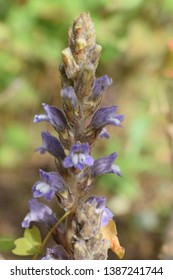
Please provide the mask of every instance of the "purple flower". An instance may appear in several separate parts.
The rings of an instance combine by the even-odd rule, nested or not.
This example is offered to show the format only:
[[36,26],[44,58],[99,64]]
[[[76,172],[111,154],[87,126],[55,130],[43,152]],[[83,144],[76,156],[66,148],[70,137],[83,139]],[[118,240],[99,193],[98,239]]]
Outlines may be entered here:
[[49,122],[58,132],[62,132],[63,131],[67,128],[68,128],[68,125],[65,117],[61,110],[56,107],[47,105],[47,104],[44,103],[42,104],[46,113],[46,115],[35,115],[34,120],[35,123],[45,121]]
[[100,78],[96,79],[93,86],[91,96],[90,94],[89,100],[95,100],[99,98],[103,93],[112,83],[112,79],[110,78],[106,75],[102,76]]
[[41,203],[40,203],[35,199],[31,199],[29,202],[29,204],[30,212],[27,214],[22,223],[22,227],[27,228],[29,227],[30,223],[31,222],[33,221],[43,223],[47,225],[52,227],[57,221],[55,214],[53,214],[52,210],[47,206]]
[[66,107],[71,109],[74,110],[77,108],[78,101],[76,95],[74,91],[74,88],[71,86],[63,88],[61,90],[61,96],[66,105]]
[[106,207],[105,206],[104,212],[103,210],[101,225],[103,227],[107,225],[109,221],[109,220],[113,218],[113,215],[111,211]]
[[118,153],[113,153],[108,156],[103,157],[96,160],[94,162],[93,166],[90,167],[90,172],[92,177],[94,178],[94,177],[102,175],[102,174],[111,173],[117,174],[118,176],[122,176],[120,172],[120,168],[116,165],[114,163],[115,158],[116,160],[117,154]]
[[64,166],[65,168],[69,168],[74,166],[76,168],[81,170],[85,168],[85,166],[92,166],[94,162],[94,160],[89,154],[90,150],[89,145],[88,143],[83,143],[81,144],[78,140],[77,144],[73,145],[71,149],[70,150],[69,156],[67,156],[64,160]]
[[42,145],[35,150],[36,151],[40,151],[41,154],[43,154],[47,151],[48,152],[55,157],[58,158],[64,159],[65,157],[65,153],[63,148],[61,144],[57,138],[53,136],[48,132],[43,132],[41,133],[42,139]]
[[63,247],[62,245],[58,245],[53,248],[47,248],[46,252],[46,256],[43,257],[42,260],[66,260],[70,259],[69,256],[66,251]]
[[92,205],[95,205],[95,213],[100,214],[98,213],[102,213],[101,227],[103,227],[108,224],[108,221],[113,218],[113,214],[112,213],[106,206],[106,197],[100,197],[94,196],[90,196],[86,201],[85,203],[88,203]]
[[93,205],[95,204],[96,213],[102,213],[100,212],[104,211],[106,202],[106,197],[100,197],[94,196],[90,196],[86,201],[85,203],[93,204]]
[[109,125],[121,126],[121,123],[124,119],[124,115],[116,114],[115,113],[117,109],[117,106],[112,106],[110,107],[103,107],[97,110],[94,114],[91,120],[89,127],[93,128],[97,130],[102,129],[104,126]]
[[42,197],[42,196],[48,201],[49,201],[54,197],[55,193],[61,193],[67,190],[68,188],[67,184],[65,182],[58,172],[48,172],[48,173],[40,169],[40,171],[39,169],[41,181],[36,182],[33,187],[32,190],[34,198],[35,197]]
[[101,131],[98,136],[100,138],[104,138],[108,139],[110,136],[105,127],[101,130]]

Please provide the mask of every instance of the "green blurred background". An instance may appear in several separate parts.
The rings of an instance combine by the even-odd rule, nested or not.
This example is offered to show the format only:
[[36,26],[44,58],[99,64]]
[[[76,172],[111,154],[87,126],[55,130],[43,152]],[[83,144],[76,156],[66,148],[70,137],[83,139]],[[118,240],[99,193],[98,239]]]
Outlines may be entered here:
[[[0,237],[17,238],[23,234],[20,224],[23,218],[28,211],[28,201],[31,197],[31,186],[39,179],[38,168],[48,170],[55,169],[53,159],[47,154],[43,156],[33,151],[41,144],[40,131],[50,129],[49,125],[45,123],[36,125],[32,121],[35,114],[42,112],[42,102],[61,107],[58,66],[61,62],[61,52],[67,45],[67,32],[74,19],[82,12],[89,12],[94,22],[97,33],[97,43],[103,46],[103,51],[97,71],[97,77],[106,74],[113,78],[114,82],[105,95],[102,105],[107,106],[114,104],[119,105],[119,112],[125,114],[124,128],[107,127],[112,137],[107,140],[98,140],[94,154],[95,158],[107,155],[115,151],[118,152],[117,164],[120,166],[123,177],[119,178],[114,175],[105,175],[99,179],[93,193],[107,196],[107,204],[115,216],[120,242],[126,249],[125,259],[173,259],[173,183],[172,179],[173,163],[173,0],[78,0],[73,1],[65,0],[0,0]],[[0,253],[7,258],[14,260],[15,256],[1,249]],[[109,258],[115,259],[111,252]]]

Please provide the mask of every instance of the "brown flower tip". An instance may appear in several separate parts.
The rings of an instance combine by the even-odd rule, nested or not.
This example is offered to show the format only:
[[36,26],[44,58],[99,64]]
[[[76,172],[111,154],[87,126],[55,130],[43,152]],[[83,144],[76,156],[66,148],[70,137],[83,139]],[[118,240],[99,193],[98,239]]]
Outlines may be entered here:
[[96,39],[96,33],[93,22],[92,21],[89,14],[87,13],[82,13],[73,23],[73,24],[69,31],[68,43],[71,50],[77,62],[79,62],[84,59],[85,59],[87,55],[90,51],[95,45]]
[[68,40],[68,47],[62,51],[63,66],[62,66],[60,71],[61,75],[62,85],[64,87],[69,86],[73,86],[76,95],[81,101],[90,94],[95,78],[95,73],[98,63],[100,56],[101,50],[101,46],[96,44],[96,32],[92,21],[88,13],[82,13],[73,23],[72,27],[69,29]]

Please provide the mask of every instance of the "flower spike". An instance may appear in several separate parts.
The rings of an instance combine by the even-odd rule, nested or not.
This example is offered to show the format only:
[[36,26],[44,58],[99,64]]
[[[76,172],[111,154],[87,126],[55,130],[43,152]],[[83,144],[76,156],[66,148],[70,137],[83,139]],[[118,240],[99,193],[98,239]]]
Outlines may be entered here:
[[[118,127],[122,127],[123,115],[117,113],[118,106],[99,107],[105,92],[112,83],[112,79],[106,75],[96,78],[96,70],[102,49],[100,45],[96,44],[96,32],[89,13],[82,13],[73,23],[68,34],[68,45],[62,52],[62,56],[63,64],[59,67],[61,82],[61,89],[60,93],[62,102],[62,109],[42,103],[45,114],[35,115],[34,120],[35,123],[46,121],[55,129],[58,137],[52,135],[47,131],[41,133],[42,143],[36,150],[43,154],[47,152],[55,158],[55,164],[53,167],[53,171],[47,172],[40,169],[40,180],[35,183],[32,188],[32,193],[34,198],[29,201],[29,212],[25,217],[22,223],[22,227],[28,228],[32,222],[36,222],[44,224],[49,231],[41,246],[44,247],[49,237],[52,237],[55,244],[52,248],[44,248],[45,255],[41,256],[43,260],[105,260],[108,256],[108,250],[110,249],[121,259],[124,254],[124,248],[120,245],[112,212],[106,206],[106,197],[91,196],[89,192],[93,189],[97,177],[108,173],[112,173],[121,176],[120,168],[114,162],[118,154],[114,152],[107,156],[101,157],[95,160],[92,155],[92,149],[97,139],[110,137],[105,126],[112,125]],[[43,203],[39,202],[37,199],[50,202],[52,206],[58,211],[56,206],[51,202],[55,198],[57,203],[65,212],[62,217],[58,220],[52,209]]]

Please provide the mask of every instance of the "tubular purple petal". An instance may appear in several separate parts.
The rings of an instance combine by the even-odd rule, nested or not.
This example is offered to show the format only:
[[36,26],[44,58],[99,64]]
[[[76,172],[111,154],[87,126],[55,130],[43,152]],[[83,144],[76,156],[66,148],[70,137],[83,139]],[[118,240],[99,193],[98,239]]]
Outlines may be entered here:
[[117,153],[113,153],[108,156],[103,157],[96,160],[94,162],[93,166],[90,167],[91,176],[94,178],[94,177],[99,176],[103,174],[110,173],[114,173],[120,176],[120,169],[117,169],[117,172],[115,167],[114,169],[114,160],[116,159],[117,155]]
[[22,227],[27,228],[28,228],[31,222],[33,221],[43,223],[49,226],[53,226],[56,222],[57,221],[56,216],[55,216],[50,208],[42,203],[40,203],[35,199],[31,199],[29,202],[29,206],[30,212],[27,214],[22,223]]
[[48,104],[43,103],[42,106],[43,104],[44,109],[47,114],[49,122],[53,125],[52,126],[59,131],[63,131],[64,129],[68,127],[68,125],[65,117],[61,110],[56,107],[47,105]]
[[103,76],[102,76],[95,80],[92,90],[92,92],[89,98],[89,100],[95,100],[101,96],[102,96],[103,92],[112,84],[112,79],[110,78],[106,75],[105,75]]
[[63,131],[68,128],[68,125],[65,117],[61,110],[56,107],[47,105],[47,104],[44,103],[42,104],[46,113],[46,115],[41,114],[39,115],[35,115],[34,120],[35,123],[45,121],[49,122],[55,129],[59,132]]
[[41,133],[42,139],[42,145],[35,150],[36,151],[40,151],[41,154],[43,154],[47,151],[48,152],[52,155],[57,158],[61,158],[63,160],[65,157],[65,153],[63,148],[61,144],[57,138],[53,136],[48,132],[43,132]]
[[66,87],[61,89],[61,95],[65,103],[68,104],[69,101],[69,103],[68,107],[70,107],[74,109],[77,107],[78,100],[77,99],[76,95],[74,91],[74,89],[71,85],[70,87]]
[[117,110],[117,106],[113,106],[109,107],[103,107],[97,110],[93,116],[91,120],[91,122],[89,126],[93,127],[95,129],[101,129],[107,125],[112,125],[110,124],[117,126],[121,126],[121,122],[123,121],[124,117],[123,115],[119,115],[115,114],[116,110]]

